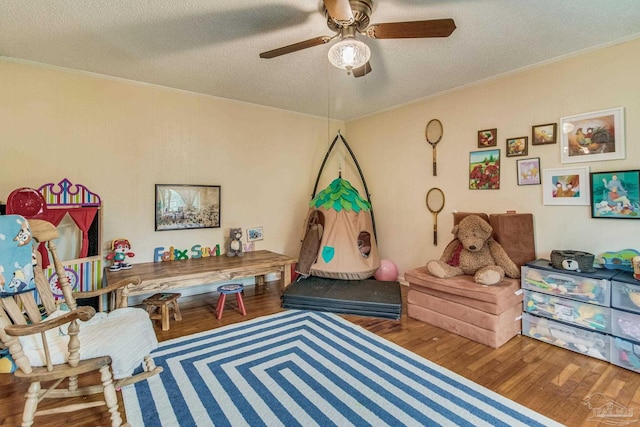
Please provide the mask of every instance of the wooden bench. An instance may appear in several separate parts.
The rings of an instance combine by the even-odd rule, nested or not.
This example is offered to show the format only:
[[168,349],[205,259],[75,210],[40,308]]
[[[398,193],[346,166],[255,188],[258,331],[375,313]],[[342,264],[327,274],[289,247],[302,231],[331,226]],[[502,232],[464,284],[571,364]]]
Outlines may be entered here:
[[251,277],[255,277],[258,285],[264,284],[264,276],[270,273],[280,273],[281,279],[281,293],[291,282],[291,266],[298,260],[284,255],[264,250],[245,252],[243,257],[229,257],[225,255],[176,261],[156,262],[133,264],[131,269],[114,272],[109,271],[108,267],[104,269],[105,286],[121,280],[136,276],[141,279],[140,285],[123,289],[121,297],[159,293],[195,286],[217,282],[228,281]]

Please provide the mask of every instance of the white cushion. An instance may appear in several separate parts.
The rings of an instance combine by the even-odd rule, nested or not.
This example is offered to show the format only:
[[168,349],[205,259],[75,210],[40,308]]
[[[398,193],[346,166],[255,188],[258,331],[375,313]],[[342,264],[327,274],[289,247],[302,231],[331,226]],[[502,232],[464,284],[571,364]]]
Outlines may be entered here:
[[[110,313],[98,313],[90,320],[86,322],[80,322],[80,359],[84,360],[107,355],[111,357],[113,375],[115,379],[123,378],[132,374],[135,369],[141,365],[144,357],[157,347],[158,343],[152,324],[147,312],[142,309],[129,307],[118,309]],[[65,363],[68,357],[68,342],[69,338],[67,334],[68,324],[56,329],[48,331],[46,334],[53,365]],[[29,359],[32,366],[46,366],[46,361],[42,341],[39,334],[19,338],[25,353]],[[51,314],[47,320],[59,317],[64,311],[59,310]]]

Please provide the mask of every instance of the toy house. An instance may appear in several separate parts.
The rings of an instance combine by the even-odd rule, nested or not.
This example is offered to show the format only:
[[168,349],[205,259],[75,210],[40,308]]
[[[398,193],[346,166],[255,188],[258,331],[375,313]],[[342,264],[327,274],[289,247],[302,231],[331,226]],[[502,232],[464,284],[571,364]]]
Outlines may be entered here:
[[[75,184],[65,178],[56,184],[52,183],[43,184],[35,190],[28,188],[20,188],[13,191],[7,199],[7,210],[9,214],[20,214],[28,218],[44,219],[57,226],[60,234],[58,241],[58,250],[64,260],[63,264],[72,289],[76,291],[89,291],[97,289],[102,286],[102,276],[103,260],[101,243],[102,231],[102,202],[100,196],[92,192],[82,184]],[[54,267],[49,262],[49,256],[43,244],[39,248],[46,269],[45,274],[49,281],[54,295],[62,297]]]

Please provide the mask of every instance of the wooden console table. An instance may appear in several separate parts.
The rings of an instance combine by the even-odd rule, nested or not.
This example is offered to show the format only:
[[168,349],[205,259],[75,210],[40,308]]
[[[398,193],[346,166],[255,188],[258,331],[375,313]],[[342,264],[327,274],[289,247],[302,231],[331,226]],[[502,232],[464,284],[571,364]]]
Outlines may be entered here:
[[259,250],[245,253],[243,257],[222,255],[218,256],[184,260],[133,264],[131,269],[111,272],[107,266],[104,271],[105,285],[137,276],[141,279],[141,284],[134,287],[130,286],[125,291],[128,296],[165,292],[183,288],[211,283],[251,277],[256,277],[257,284],[264,284],[264,276],[270,273],[279,272],[281,276],[281,292],[291,283],[291,265],[298,260],[287,256],[264,250]]

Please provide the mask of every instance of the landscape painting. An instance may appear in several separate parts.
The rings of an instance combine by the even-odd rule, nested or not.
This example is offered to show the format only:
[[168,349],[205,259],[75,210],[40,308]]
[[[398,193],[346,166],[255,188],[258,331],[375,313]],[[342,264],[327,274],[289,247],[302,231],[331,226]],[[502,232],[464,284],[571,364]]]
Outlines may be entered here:
[[469,189],[500,189],[500,149],[494,149],[492,150],[475,151],[470,152],[469,175]]
[[155,201],[155,230],[158,231],[205,228],[220,228],[220,186],[210,185],[174,185],[156,184]]

